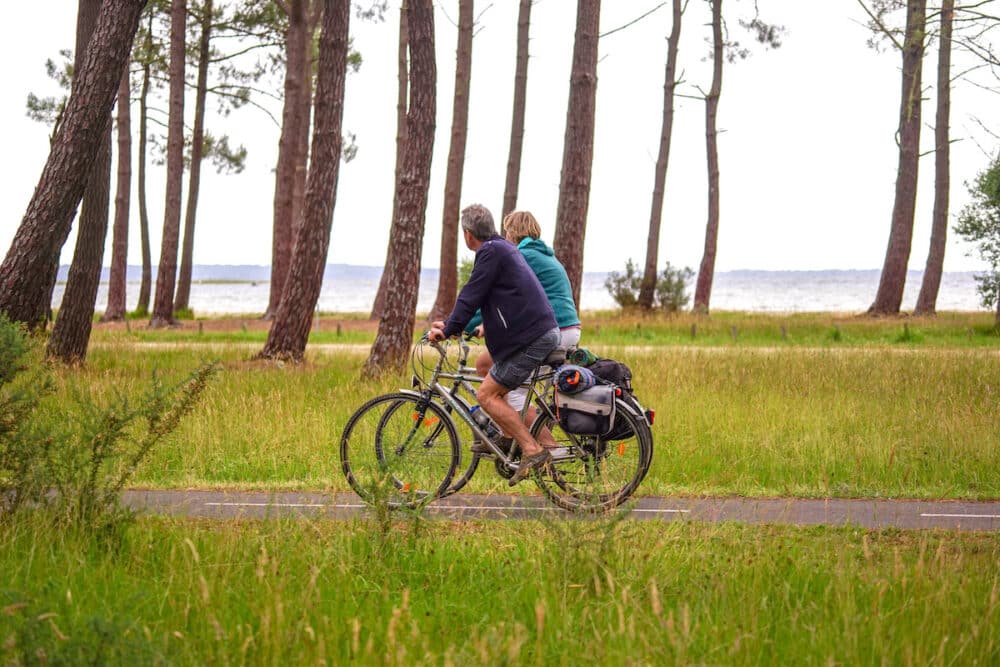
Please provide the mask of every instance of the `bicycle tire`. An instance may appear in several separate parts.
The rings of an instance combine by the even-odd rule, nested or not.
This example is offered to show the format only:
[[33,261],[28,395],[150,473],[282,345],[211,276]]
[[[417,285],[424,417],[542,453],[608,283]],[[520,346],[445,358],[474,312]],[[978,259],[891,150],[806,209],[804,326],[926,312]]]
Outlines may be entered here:
[[633,494],[648,472],[652,457],[652,435],[647,422],[620,399],[616,399],[616,411],[619,419],[626,423],[631,433],[627,438],[607,440],[598,436],[568,434],[547,412],[541,412],[532,425],[531,433],[536,439],[543,428],[549,428],[557,445],[552,462],[545,473],[535,472],[534,479],[546,497],[560,508],[575,512],[599,512],[609,510],[621,504]]
[[[476,473],[481,457],[476,453],[469,451],[473,438],[469,428],[457,419],[450,419],[458,434],[460,430],[464,433],[458,437],[459,447],[459,459],[456,465],[456,473],[452,478],[450,485],[437,497],[441,498],[450,496],[464,488]],[[432,400],[451,416],[453,410],[451,406],[440,401],[439,397],[435,396]],[[470,457],[468,465],[463,468],[463,460],[467,453]],[[468,404],[462,397],[455,396],[468,410]],[[441,420],[437,425],[438,429],[444,428],[445,420]],[[388,408],[385,418],[388,418],[392,411],[398,408]],[[468,431],[468,437],[462,436]],[[438,434],[433,434],[429,437],[434,437]],[[399,406],[404,405],[401,400]],[[456,474],[460,470],[461,474]]]
[[340,440],[340,454],[342,470],[352,489],[367,503],[373,505],[384,503],[390,507],[418,507],[442,496],[449,487],[459,462],[459,441],[454,425],[441,406],[425,395],[397,392],[376,397],[363,404],[349,419]]

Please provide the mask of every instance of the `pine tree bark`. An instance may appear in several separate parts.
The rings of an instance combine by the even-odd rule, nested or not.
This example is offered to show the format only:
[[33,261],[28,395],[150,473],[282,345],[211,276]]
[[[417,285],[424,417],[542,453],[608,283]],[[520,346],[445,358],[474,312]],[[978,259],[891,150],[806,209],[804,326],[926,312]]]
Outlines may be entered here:
[[717,139],[717,116],[722,84],[724,48],[722,31],[721,8],[722,0],[712,0],[713,62],[713,78],[709,92],[706,96],[706,138],[708,173],[708,217],[703,254],[697,278],[693,309],[697,313],[708,314],[714,274],[720,215],[720,203],[719,186],[720,176]]
[[657,280],[658,253],[666,177],[669,161],[674,113],[674,97],[677,84],[676,75],[677,60],[682,17],[682,0],[673,0],[673,14],[671,34],[668,38],[667,60],[665,70],[663,112],[658,156],[654,172],[654,187],[652,199],[644,272],[637,304],[647,310],[652,310]]
[[917,188],[921,115],[921,80],[926,18],[926,0],[908,0],[906,29],[902,53],[902,83],[899,126],[899,155],[892,220],[886,254],[876,296],[868,311],[869,315],[894,315],[900,312],[912,240]]
[[[409,77],[408,52],[409,44],[408,17],[408,0],[403,0],[400,10],[400,26],[397,47],[397,119],[396,154],[394,176],[394,195],[391,221],[396,221],[398,214],[398,197],[407,133],[407,124]],[[384,311],[389,277],[387,268],[391,259],[390,251],[391,245],[390,241],[378,288],[370,316],[371,321],[380,319]]]
[[322,6],[313,0],[313,9],[307,29],[307,38],[304,44],[306,53],[303,59],[303,82],[299,112],[301,116],[298,131],[292,206],[291,226],[293,240],[302,222],[308,165],[311,116],[313,100],[313,81],[316,62],[313,52],[313,41],[318,22],[321,17],[319,10]]
[[43,327],[50,304],[50,289],[62,246],[66,239],[100,147],[107,138],[111,113],[121,76],[127,62],[143,4],[143,0],[104,0],[81,67],[77,70],[61,123],[53,139],[51,150],[25,214],[0,268],[0,313],[33,329]]
[[578,0],[576,28],[559,197],[556,229],[553,246],[556,255],[567,271],[576,305],[579,306],[583,266],[583,256],[591,179],[593,154],[597,80],[596,72],[599,30],[600,0]]
[[398,203],[397,214],[391,229],[388,256],[385,307],[371,351],[362,371],[367,377],[375,376],[387,371],[400,369],[405,365],[412,340],[420,273],[420,261],[435,130],[436,104],[436,68],[434,48],[434,9],[432,0],[408,0],[408,18],[410,67],[410,101],[407,117],[407,137],[396,197]]
[[[94,314],[108,224],[110,191],[111,115],[109,110],[104,136],[95,161],[90,170],[88,182],[83,195],[73,259],[69,269],[65,291],[53,330],[46,347],[46,356],[66,364],[80,363],[85,359]],[[101,7],[101,0],[79,0],[75,66],[80,66],[85,57]]]
[[117,179],[115,201],[115,213],[112,236],[112,258],[109,277],[108,298],[107,308],[101,318],[102,322],[124,320],[126,312],[127,257],[129,224],[131,179],[132,175],[131,162],[131,150],[130,75],[127,66],[119,88],[117,102]]
[[528,60],[529,56],[529,31],[532,0],[520,0],[518,18],[517,47],[511,130],[501,220],[516,208],[519,186],[519,181],[525,122]]
[[157,328],[175,324],[173,313],[173,299],[176,280],[182,194],[184,127],[183,128],[186,24],[186,0],[171,0],[171,29],[169,77],[169,108],[166,164],[167,176],[164,220],[153,310],[149,327]]
[[204,154],[204,125],[207,90],[207,79],[210,56],[213,0],[205,0],[202,7],[201,32],[199,46],[199,61],[196,85],[195,113],[192,134],[191,163],[190,167],[188,195],[186,207],[183,242],[173,310],[176,311],[188,309],[189,305],[193,265],[193,250],[200,181],[200,172]]
[[[146,175],[148,132],[148,98],[150,86],[151,65],[147,57],[143,65],[143,76],[139,100],[140,115],[137,186],[141,248],[141,260],[142,264],[139,294],[135,312],[142,316],[148,315],[151,289],[151,255],[146,185]],[[150,14],[146,35],[145,52],[148,54],[152,47],[152,14]]]
[[456,301],[458,276],[457,268],[459,212],[466,149],[472,57],[472,46],[474,13],[473,0],[459,0],[459,26],[450,146],[447,167],[442,220],[442,237],[438,289],[435,301],[430,313],[430,321],[442,319],[450,313]]
[[289,270],[277,311],[266,342],[258,357],[301,360],[307,343],[312,314],[319,297],[328,250],[337,185],[342,145],[342,124],[349,34],[350,0],[325,0],[320,39],[319,60],[311,166],[308,175],[302,225],[294,241]]
[[286,67],[282,122],[276,170],[273,212],[272,253],[269,302],[263,319],[272,319],[277,311],[288,269],[293,239],[293,200],[300,136],[300,126],[303,121],[302,109],[307,33],[307,0],[290,0],[288,4],[288,26],[285,37]]
[[941,8],[937,80],[937,103],[935,125],[935,198],[933,206],[931,239],[920,291],[914,311],[915,315],[933,315],[936,311],[936,302],[942,277],[948,227],[950,176],[950,78],[954,0],[943,0]]

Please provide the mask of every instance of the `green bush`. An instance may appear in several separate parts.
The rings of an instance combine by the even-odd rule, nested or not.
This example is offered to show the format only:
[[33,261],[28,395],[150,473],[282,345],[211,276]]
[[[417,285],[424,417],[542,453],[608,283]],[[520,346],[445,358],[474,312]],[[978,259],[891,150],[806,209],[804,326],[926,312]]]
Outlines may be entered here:
[[[659,274],[655,288],[655,306],[669,313],[677,312],[686,306],[690,299],[686,293],[687,285],[695,273],[688,266],[682,269],[674,268],[668,261],[663,271]],[[625,310],[638,306],[643,277],[636,265],[629,258],[624,273],[611,272],[605,282],[605,287],[618,305]]]
[[677,312],[685,307],[690,302],[690,297],[686,294],[687,284],[695,274],[689,266],[682,269],[675,268],[668,262],[659,276],[656,287],[656,298],[659,308],[669,313]]
[[101,405],[82,393],[74,397],[72,409],[62,406],[45,416],[39,406],[53,395],[51,377],[37,347],[21,328],[0,317],[0,521],[28,508],[44,510],[56,525],[100,532],[117,530],[132,514],[120,504],[119,495],[139,464],[156,444],[175,430],[182,418],[192,410],[218,366],[204,363],[177,385],[165,386],[154,373],[150,388],[135,400],[119,393],[109,405]]
[[986,272],[975,275],[978,285],[978,289],[983,306],[989,308],[997,306],[997,324],[1000,325],[1000,158],[995,158],[984,172],[980,173],[972,184],[967,186],[972,199],[961,211],[958,222],[954,228],[956,233],[968,242],[975,244],[978,255],[988,266]]
[[611,272],[606,279],[605,286],[609,293],[618,305],[624,309],[633,307],[637,304],[642,281],[642,277],[633,261],[629,258],[626,265],[624,274],[617,272]]

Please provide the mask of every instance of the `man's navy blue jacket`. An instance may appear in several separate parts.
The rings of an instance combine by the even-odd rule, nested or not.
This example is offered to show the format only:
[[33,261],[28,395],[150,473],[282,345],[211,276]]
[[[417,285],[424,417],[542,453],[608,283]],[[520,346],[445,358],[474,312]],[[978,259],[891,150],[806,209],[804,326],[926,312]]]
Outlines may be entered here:
[[445,325],[444,334],[448,336],[459,334],[478,309],[482,311],[487,348],[495,361],[502,361],[549,330],[557,327],[554,312],[539,281],[515,246],[497,235],[482,243],[476,252],[474,267],[468,282],[460,292],[455,306]]

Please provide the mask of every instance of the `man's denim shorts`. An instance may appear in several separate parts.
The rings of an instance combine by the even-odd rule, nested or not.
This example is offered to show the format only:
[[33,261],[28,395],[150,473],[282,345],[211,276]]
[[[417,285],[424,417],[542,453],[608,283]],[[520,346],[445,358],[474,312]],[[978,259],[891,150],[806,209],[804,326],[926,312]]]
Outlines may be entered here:
[[490,371],[490,375],[500,384],[509,389],[514,389],[529,379],[536,368],[541,365],[549,355],[558,345],[561,339],[560,329],[553,328],[507,358],[501,361],[495,361]]

